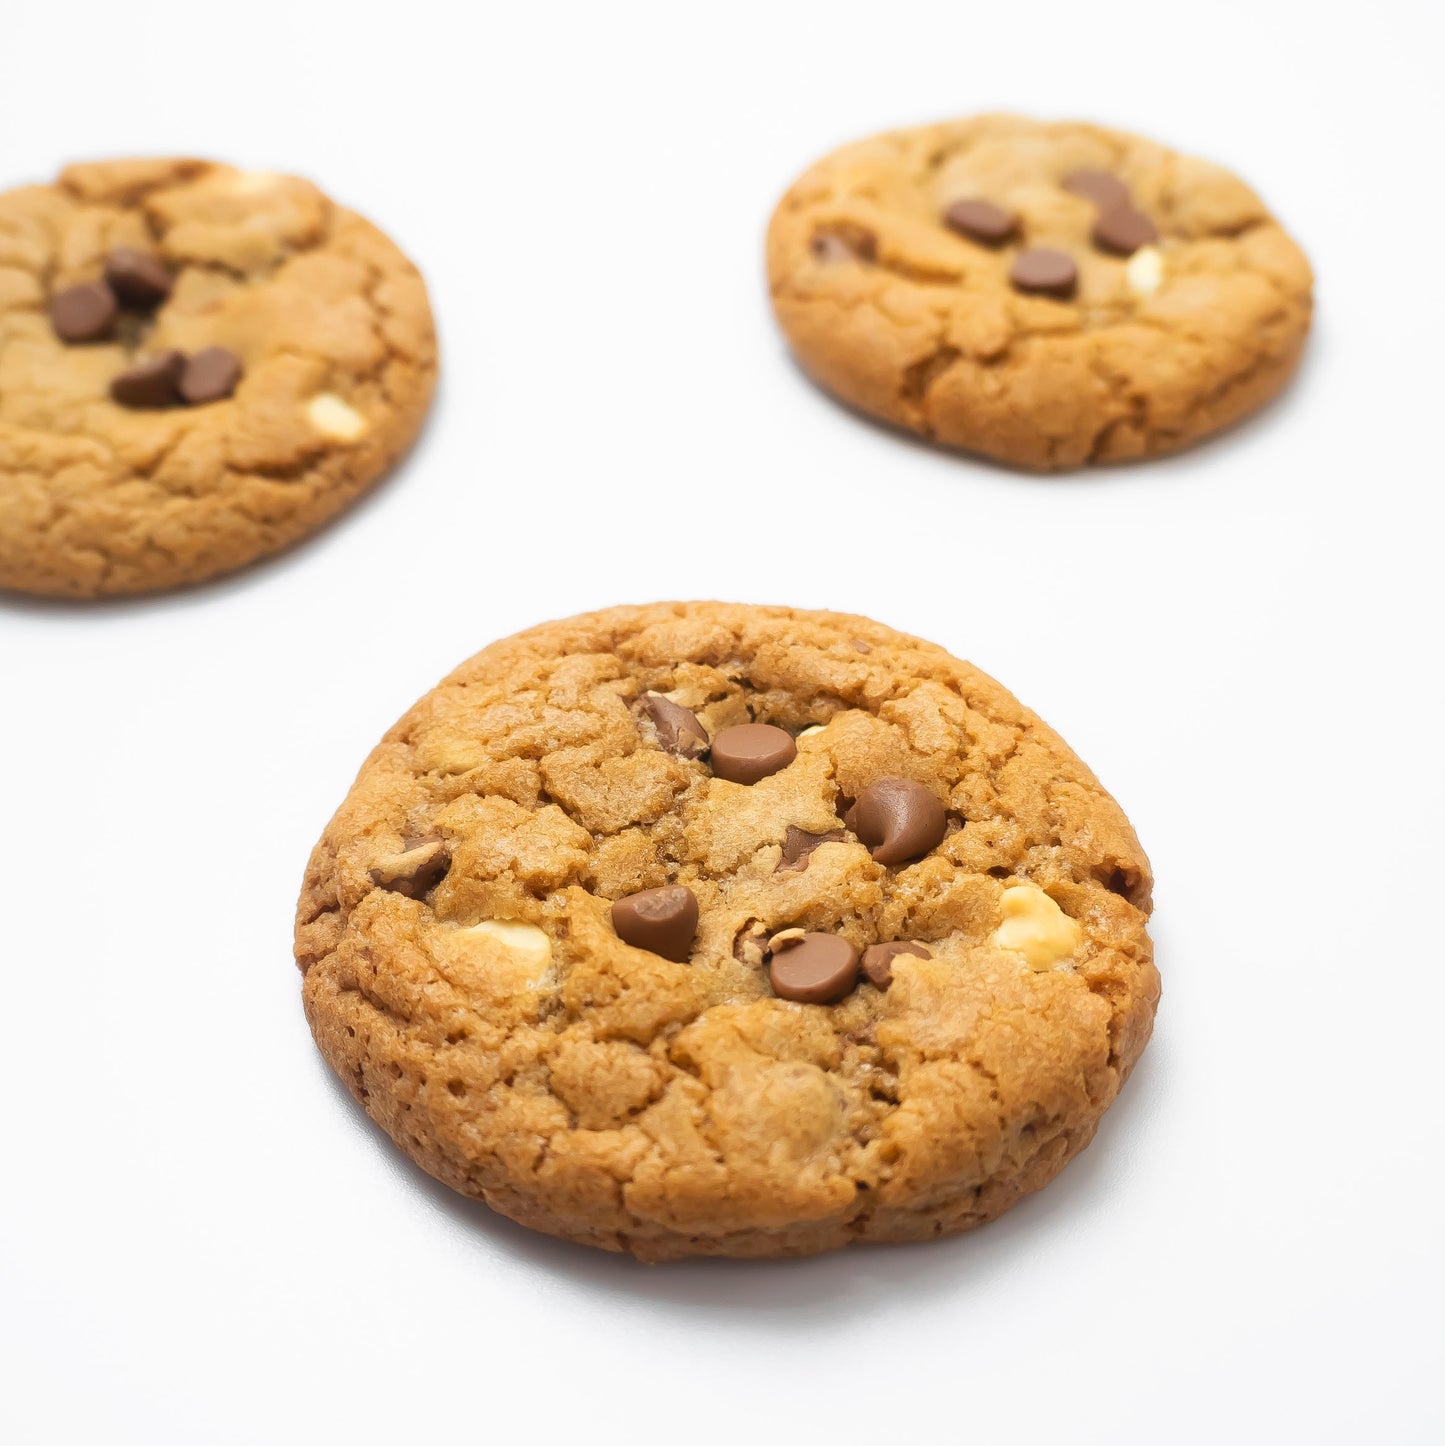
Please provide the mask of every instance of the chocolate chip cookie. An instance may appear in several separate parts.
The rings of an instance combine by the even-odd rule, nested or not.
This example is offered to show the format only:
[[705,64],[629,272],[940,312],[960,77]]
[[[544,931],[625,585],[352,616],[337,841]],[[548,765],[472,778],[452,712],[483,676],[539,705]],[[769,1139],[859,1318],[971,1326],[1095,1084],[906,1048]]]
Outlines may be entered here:
[[1148,935],[1150,868],[1123,813],[1061,740],[993,681],[936,647],[857,616],[700,602],[620,608],[542,626],[486,648],[420,701],[376,747],[311,857],[295,928],[306,1012],[321,1052],[367,1111],[428,1173],[531,1228],[640,1257],[804,1255],[860,1241],[919,1241],[983,1224],[1053,1178],[1088,1141],[1148,1041],[1159,990]]
[[426,291],[417,270],[383,234],[302,179],[191,160],[139,160],[70,165],[55,182],[0,194],[0,588],[75,598],[145,592],[193,582],[240,567],[312,532],[381,476],[414,440],[428,407],[436,372],[435,336]]
[[992,115],[878,136],[835,152],[809,169],[785,195],[770,224],[767,257],[773,305],[790,345],[813,378],[854,407],[940,442],[1025,468],[1051,470],[1154,456],[1178,450],[1254,412],[1283,386],[1296,366],[1311,320],[1312,275],[1307,260],[1249,187],[1228,172],[1132,135],[1088,125]]

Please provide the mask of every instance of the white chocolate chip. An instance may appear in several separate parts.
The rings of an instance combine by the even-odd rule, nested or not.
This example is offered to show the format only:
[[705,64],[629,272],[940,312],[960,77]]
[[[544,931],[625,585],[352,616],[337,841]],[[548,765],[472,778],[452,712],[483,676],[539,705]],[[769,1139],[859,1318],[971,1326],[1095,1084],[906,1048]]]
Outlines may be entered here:
[[1065,915],[1057,903],[1042,890],[1032,885],[1020,884],[1004,890],[1000,902],[1002,922],[991,938],[998,947],[1021,953],[1032,969],[1045,970],[1070,958],[1077,950],[1082,938],[1082,930],[1077,922]]
[[264,170],[243,170],[235,172],[229,181],[229,188],[233,193],[245,195],[258,194],[274,188],[281,179],[277,173]]
[[545,932],[536,926],[519,920],[488,920],[462,932],[469,936],[495,941],[505,952],[519,964],[540,971],[551,962],[551,943]]
[[1157,291],[1163,280],[1163,256],[1157,246],[1144,246],[1135,252],[1126,265],[1126,278],[1130,288],[1137,296],[1146,297]]
[[312,398],[306,408],[306,415],[312,426],[323,435],[334,440],[344,442],[355,442],[365,435],[369,427],[364,416],[339,397],[331,393],[321,393]]
[[825,731],[826,725],[813,725],[799,732],[796,741],[799,742],[817,735]]
[[457,988],[479,1013],[504,1018],[535,1018],[557,985],[550,940],[541,928],[516,919],[497,919],[464,928],[445,924],[428,934],[429,949],[444,977]]

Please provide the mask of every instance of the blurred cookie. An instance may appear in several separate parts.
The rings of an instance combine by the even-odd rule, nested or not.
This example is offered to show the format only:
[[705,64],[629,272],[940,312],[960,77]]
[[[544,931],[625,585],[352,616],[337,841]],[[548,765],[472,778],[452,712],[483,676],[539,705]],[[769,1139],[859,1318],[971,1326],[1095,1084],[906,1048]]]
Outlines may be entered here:
[[904,429],[1014,465],[1047,470],[1154,456],[1178,450],[1258,409],[1284,385],[1298,360],[1310,322],[1312,279],[1307,259],[1249,188],[1228,172],[1132,135],[1088,125],[991,115],[883,135],[836,151],[809,169],[779,203],[768,232],[767,257],[773,303],[783,331],[808,373],[845,401]]
[[193,582],[243,566],[312,532],[381,476],[415,438],[427,409],[436,373],[436,343],[425,288],[415,268],[383,234],[302,179],[191,160],[135,160],[70,166],[51,184],[0,194],[0,588],[75,597],[146,592]]

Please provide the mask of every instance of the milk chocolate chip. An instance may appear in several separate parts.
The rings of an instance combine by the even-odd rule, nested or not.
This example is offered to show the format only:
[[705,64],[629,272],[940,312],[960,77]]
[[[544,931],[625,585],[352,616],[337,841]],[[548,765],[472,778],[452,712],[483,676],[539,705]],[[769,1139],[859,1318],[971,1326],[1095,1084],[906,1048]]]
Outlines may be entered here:
[[1142,247],[1158,240],[1157,228],[1149,217],[1132,206],[1125,204],[1103,212],[1098,217],[1092,230],[1092,240],[1100,249],[1124,256],[1130,256]]
[[899,777],[884,777],[866,788],[846,815],[845,823],[869,849],[875,861],[887,865],[903,862],[926,854],[941,842],[946,830],[946,814],[943,806],[930,790],[915,781]]
[[110,251],[105,266],[105,279],[121,305],[142,311],[153,310],[170,295],[173,283],[171,273],[157,257],[134,248],[122,247]]
[[1129,203],[1130,196],[1126,185],[1116,176],[1109,172],[1095,169],[1079,169],[1064,178],[1061,184],[1063,189],[1092,202],[1102,210]]
[[614,902],[611,909],[612,924],[619,938],[631,945],[677,962],[686,962],[690,955],[699,920],[699,907],[695,896],[689,888],[681,885],[670,885],[639,892]]
[[109,337],[114,329],[118,309],[116,299],[109,287],[101,282],[86,282],[67,288],[52,298],[49,309],[52,326],[60,340],[70,344],[97,341]]
[[369,870],[371,881],[381,888],[419,900],[444,877],[450,865],[450,852],[446,842],[437,838],[406,845],[402,852],[384,860]]
[[773,948],[770,966],[770,980],[774,991],[779,997],[799,1002],[826,1004],[842,999],[853,989],[857,981],[859,965],[858,951],[844,938],[833,934],[809,932],[778,940]]
[[1000,246],[1014,237],[1018,229],[1018,216],[991,202],[981,199],[967,199],[954,202],[943,212],[946,224],[968,238],[991,247]]
[[162,408],[178,405],[180,400],[177,387],[185,362],[184,354],[178,350],[170,350],[138,363],[114,378],[110,384],[110,397],[119,404],[131,408]]
[[801,872],[808,868],[812,852],[825,843],[845,840],[845,833],[839,829],[819,834],[808,832],[789,824],[782,846],[780,858],[774,872],[796,871]]
[[1010,280],[1016,289],[1026,293],[1046,295],[1062,301],[1074,296],[1077,285],[1077,267],[1072,257],[1065,252],[1052,248],[1034,248],[1020,253],[1015,259],[1010,271]]
[[666,751],[689,759],[700,757],[709,748],[709,738],[705,728],[691,711],[657,693],[649,692],[640,696],[639,704],[656,728],[659,745]]
[[899,941],[870,946],[864,953],[862,959],[862,971],[869,981],[881,990],[886,990],[892,982],[892,962],[899,954],[908,954],[927,959],[933,958],[932,953],[920,944],[906,941]]
[[182,397],[189,405],[201,405],[231,397],[242,376],[242,364],[235,354],[222,347],[208,347],[188,358],[180,378],[179,389]]
[[773,725],[751,723],[723,728],[712,741],[711,764],[715,776],[737,783],[750,785],[784,768],[794,760],[797,754],[795,742],[787,732]]

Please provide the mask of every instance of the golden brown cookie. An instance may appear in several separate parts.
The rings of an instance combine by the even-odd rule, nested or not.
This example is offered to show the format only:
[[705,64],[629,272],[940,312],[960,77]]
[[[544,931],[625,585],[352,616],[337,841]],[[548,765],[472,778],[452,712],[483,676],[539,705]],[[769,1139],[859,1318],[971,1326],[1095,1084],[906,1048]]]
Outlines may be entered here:
[[1312,278],[1308,261],[1251,190],[1228,172],[1134,136],[1093,126],[990,115],[883,135],[839,150],[807,170],[780,202],[769,229],[767,251],[772,300],[786,337],[809,374],[849,404],[942,443],[1023,467],[1048,470],[1154,456],[1177,450],[1254,412],[1284,385],[1298,360],[1310,322]]
[[857,616],[698,602],[621,608],[545,625],[485,648],[419,702],[376,747],[312,855],[298,909],[296,937],[307,1015],[322,1053],[366,1110],[428,1173],[534,1229],[652,1260],[698,1254],[765,1256],[813,1253],[860,1241],[918,1241],[980,1225],[1050,1180],[1087,1142],[1148,1041],[1159,989],[1148,936],[1150,868],[1123,813],[1061,740],[998,685],[938,648]]
[[421,429],[436,374],[436,342],[425,288],[416,269],[383,234],[302,179],[191,160],[135,160],[70,166],[53,183],[0,194],[0,588],[77,597],[145,592],[190,583],[240,567],[312,532],[382,476]]

